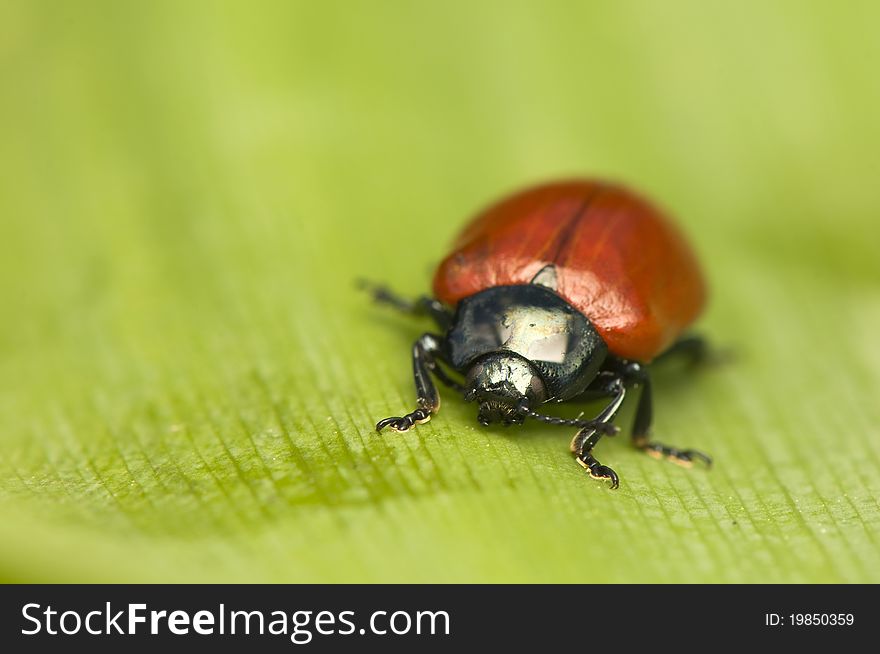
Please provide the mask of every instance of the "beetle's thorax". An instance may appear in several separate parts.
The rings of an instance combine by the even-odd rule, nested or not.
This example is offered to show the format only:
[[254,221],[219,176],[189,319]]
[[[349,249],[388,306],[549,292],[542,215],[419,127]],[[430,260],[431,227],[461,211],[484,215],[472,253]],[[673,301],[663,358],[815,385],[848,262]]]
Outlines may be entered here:
[[607,347],[587,319],[553,291],[538,284],[489,288],[462,301],[445,341],[448,358],[453,367],[466,375],[466,399],[480,402],[482,417],[517,423],[506,407],[513,411],[525,399],[532,408],[541,402],[566,400],[581,393],[595,376],[605,358]]

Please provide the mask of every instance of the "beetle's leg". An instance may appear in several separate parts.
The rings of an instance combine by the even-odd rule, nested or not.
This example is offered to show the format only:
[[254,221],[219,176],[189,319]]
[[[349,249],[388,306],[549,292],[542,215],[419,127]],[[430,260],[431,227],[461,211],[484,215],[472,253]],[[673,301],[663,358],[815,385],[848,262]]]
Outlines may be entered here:
[[597,480],[608,479],[610,482],[610,489],[617,489],[619,486],[619,478],[616,472],[611,468],[600,463],[592,454],[592,449],[596,444],[601,436],[600,432],[593,432],[593,435],[584,442],[584,446],[582,451],[576,458],[577,462],[586,470],[592,478]]
[[678,340],[669,348],[655,359],[655,363],[675,359],[683,360],[686,365],[693,368],[705,367],[728,363],[737,356],[737,352],[730,348],[713,348],[705,337],[697,335],[689,335]]
[[663,361],[673,358],[680,358],[690,365],[698,365],[707,361],[711,356],[711,351],[709,347],[708,342],[703,336],[695,335],[690,335],[682,338],[677,341],[658,357],[654,361]]
[[[615,490],[619,485],[619,478],[613,469],[602,464],[592,455],[592,451],[604,433],[596,427],[584,427],[576,433],[570,445],[571,451],[575,454],[577,462],[595,479],[607,479],[611,482],[610,487]],[[607,424],[613,419],[622,404],[626,394],[625,386],[621,378],[614,378],[606,388],[606,392],[612,396],[611,400],[595,419],[596,423]]]
[[635,447],[656,458],[666,458],[685,467],[690,467],[694,460],[700,460],[711,466],[711,458],[701,451],[692,449],[682,450],[651,440],[649,436],[653,415],[652,388],[649,374],[645,370],[643,378],[638,382],[641,387],[641,393],[635,416],[632,434],[632,441]]
[[431,377],[432,372],[444,383],[458,390],[462,390],[462,386],[450,378],[438,365],[437,361],[440,351],[440,337],[430,334],[424,334],[414,343],[412,353],[413,371],[418,407],[413,412],[401,417],[391,417],[379,421],[376,426],[377,431],[382,431],[386,426],[398,432],[406,432],[415,424],[420,424],[429,421],[432,415],[438,411],[440,406],[440,396]]
[[375,302],[389,305],[404,313],[417,316],[425,315],[431,318],[441,329],[446,330],[450,325],[453,317],[451,312],[447,307],[437,300],[426,296],[421,296],[414,300],[409,300],[401,297],[382,285],[359,279],[358,286],[369,293]]

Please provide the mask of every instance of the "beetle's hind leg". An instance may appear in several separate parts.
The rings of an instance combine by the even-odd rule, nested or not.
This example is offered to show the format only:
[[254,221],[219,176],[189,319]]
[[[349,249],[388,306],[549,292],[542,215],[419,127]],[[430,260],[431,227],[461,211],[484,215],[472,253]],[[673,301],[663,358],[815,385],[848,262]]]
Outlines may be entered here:
[[421,424],[429,421],[432,415],[438,411],[440,406],[440,395],[431,377],[431,372],[442,382],[460,392],[464,390],[460,384],[449,377],[437,363],[440,350],[440,338],[432,334],[424,334],[414,343],[412,352],[413,372],[418,406],[415,410],[403,416],[386,418],[377,423],[376,428],[380,432],[387,427],[399,432],[406,432],[416,424]]
[[679,360],[692,369],[706,368],[729,363],[737,357],[737,352],[729,347],[715,347],[704,337],[698,334],[690,334],[679,339],[655,359],[654,363],[664,363],[670,360]]
[[689,365],[698,366],[705,364],[712,360],[714,356],[708,342],[705,337],[699,335],[693,334],[681,338],[675,342],[665,351],[657,357],[655,361],[664,361],[668,359],[680,359],[684,361]]
[[710,457],[701,451],[693,449],[679,449],[650,439],[650,429],[653,418],[653,407],[651,381],[647,371],[643,367],[640,371],[640,378],[636,383],[641,386],[641,393],[636,411],[632,434],[632,442],[635,447],[658,459],[664,458],[689,468],[695,460],[699,460],[711,466],[712,461]]
[[445,330],[450,326],[452,319],[452,313],[447,307],[437,300],[426,296],[421,296],[414,300],[409,300],[398,295],[383,285],[374,283],[362,279],[357,282],[359,288],[368,292],[375,302],[391,306],[404,313],[416,316],[426,315],[432,319],[441,329]]

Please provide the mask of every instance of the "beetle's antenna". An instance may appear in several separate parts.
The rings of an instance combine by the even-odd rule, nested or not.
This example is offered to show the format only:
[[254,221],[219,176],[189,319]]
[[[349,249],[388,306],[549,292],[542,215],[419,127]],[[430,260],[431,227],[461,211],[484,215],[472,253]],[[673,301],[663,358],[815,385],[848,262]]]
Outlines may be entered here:
[[619,428],[609,422],[594,420],[568,419],[560,417],[537,413],[522,404],[519,408],[520,413],[532,418],[548,424],[563,426],[568,426],[593,429],[600,431],[607,435],[614,435],[619,432]]

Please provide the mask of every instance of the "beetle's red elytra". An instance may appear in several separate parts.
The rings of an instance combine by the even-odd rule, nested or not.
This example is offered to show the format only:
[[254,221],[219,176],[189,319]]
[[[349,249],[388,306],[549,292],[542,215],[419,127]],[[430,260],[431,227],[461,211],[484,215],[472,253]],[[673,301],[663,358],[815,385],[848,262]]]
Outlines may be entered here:
[[671,345],[702,311],[707,293],[695,256],[677,228],[645,200],[620,186],[589,180],[573,180],[543,185],[508,197],[476,217],[459,236],[452,251],[439,266],[433,281],[434,296],[453,307],[462,299],[492,286],[528,284],[543,267],[553,264],[556,269],[558,293],[591,321],[614,355],[647,363]]
[[[614,489],[620,483],[616,473],[596,460],[592,452],[602,435],[617,432],[612,422],[629,390],[640,389],[632,436],[636,448],[689,466],[694,460],[711,461],[704,453],[667,446],[649,439],[652,410],[649,362],[678,353],[696,362],[705,359],[707,349],[702,338],[683,335],[704,308],[707,290],[695,256],[679,229],[649,202],[618,184],[582,178],[549,183],[511,195],[479,214],[465,227],[434,275],[432,296],[408,302],[380,286],[370,286],[375,299],[411,313],[429,315],[443,333],[425,333],[413,346],[413,368],[418,406],[412,413],[379,421],[377,429],[391,428],[402,432],[429,419],[439,408],[440,399],[432,376],[477,404],[480,423],[519,424],[526,418],[579,428],[571,443],[572,453],[593,478],[609,480]],[[593,420],[565,419],[537,411],[542,405],[599,398],[609,398],[606,406]]]

